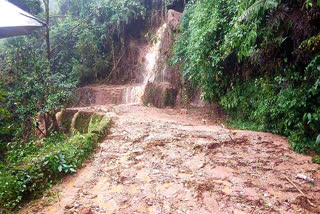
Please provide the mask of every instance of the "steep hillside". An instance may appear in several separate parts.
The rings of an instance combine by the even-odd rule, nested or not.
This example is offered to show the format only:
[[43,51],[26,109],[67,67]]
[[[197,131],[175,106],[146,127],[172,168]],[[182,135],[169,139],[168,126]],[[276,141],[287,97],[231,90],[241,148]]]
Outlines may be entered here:
[[285,0],[249,1],[223,0],[214,1],[208,0],[200,0],[188,5],[181,26],[181,33],[175,45],[175,52],[174,63],[181,65],[181,69],[186,79],[192,80],[194,84],[202,89],[205,99],[211,102],[219,102],[228,113],[232,123],[235,127],[267,131],[288,136],[294,151],[307,153],[312,150],[320,153],[320,95],[320,74],[319,35],[320,12],[319,1],[307,0],[299,0],[289,1]]

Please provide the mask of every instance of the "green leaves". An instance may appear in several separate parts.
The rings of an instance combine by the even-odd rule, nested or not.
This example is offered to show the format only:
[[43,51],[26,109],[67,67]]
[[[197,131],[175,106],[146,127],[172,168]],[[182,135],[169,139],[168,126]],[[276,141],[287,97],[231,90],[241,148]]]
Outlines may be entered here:
[[316,0],[316,4],[314,4],[314,0],[306,0],[305,5],[306,8],[308,9],[314,7],[312,6],[316,6],[320,7],[320,0]]
[[241,1],[231,0],[220,0],[216,1],[202,0],[189,5],[184,15],[181,27],[182,35],[175,44],[175,55],[172,62],[182,62],[182,69],[185,75],[195,82],[203,85],[204,92],[207,98],[211,101],[215,100],[225,92],[231,83],[229,80],[220,77],[224,75],[222,71],[225,61],[228,59],[236,57],[236,62],[232,61],[231,63],[242,63],[246,61],[257,53],[257,40],[261,33],[260,31],[264,17],[264,12],[278,5],[278,1],[274,0]]
[[317,137],[316,142],[318,144],[320,144],[320,133]]
[[75,168],[77,167],[72,164],[67,164],[67,162],[65,159],[65,155],[61,152],[56,153],[58,154],[53,154],[45,156],[44,159],[42,166],[45,167],[48,165],[50,166],[54,173],[74,173],[76,172]]
[[32,141],[23,144],[19,142],[9,144],[9,149],[6,160],[0,160],[0,207],[6,209],[3,211],[10,211],[21,206],[25,201],[36,197],[42,194],[44,190],[49,188],[58,181],[66,174],[73,174],[91,154],[97,148],[97,144],[108,132],[111,122],[108,118],[98,115],[93,115],[90,125],[90,132],[83,134],[77,134],[71,137],[60,133],[55,133],[45,139]]
[[238,19],[239,22],[241,22],[245,20],[248,21],[251,19],[255,18],[259,13],[259,12],[268,10],[272,8],[276,8],[280,2],[279,0],[255,0],[257,1],[253,1],[252,5],[249,6],[242,14]]
[[8,110],[6,104],[5,106],[6,101],[7,93],[2,87],[3,87],[1,81],[0,84],[0,160],[5,150],[5,146],[4,142],[6,141],[7,137],[8,139],[12,137],[12,123],[10,120],[10,114]]

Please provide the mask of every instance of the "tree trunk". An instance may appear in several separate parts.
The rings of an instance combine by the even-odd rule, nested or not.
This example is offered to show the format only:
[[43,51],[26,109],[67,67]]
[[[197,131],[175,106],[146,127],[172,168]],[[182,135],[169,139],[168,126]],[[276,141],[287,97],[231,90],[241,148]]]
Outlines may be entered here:
[[49,115],[50,114],[46,113],[44,115],[44,121],[45,125],[44,123],[45,127],[45,137],[48,137],[49,135]]
[[49,0],[43,0],[44,5],[45,7],[46,23],[46,31],[45,35],[46,43],[46,48],[47,58],[50,65],[51,55],[50,38],[50,27],[49,29],[50,23],[50,15]]

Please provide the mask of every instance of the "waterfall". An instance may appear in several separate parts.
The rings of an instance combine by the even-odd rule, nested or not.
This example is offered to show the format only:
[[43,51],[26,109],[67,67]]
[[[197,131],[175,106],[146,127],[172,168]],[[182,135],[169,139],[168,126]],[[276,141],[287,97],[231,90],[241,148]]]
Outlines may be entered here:
[[156,41],[150,48],[147,53],[145,57],[145,60],[143,66],[144,69],[140,69],[143,73],[143,79],[142,83],[135,85],[131,85],[126,88],[125,98],[124,99],[126,104],[141,104],[145,89],[149,81],[150,82],[154,82],[156,75],[157,67],[157,63],[160,51],[162,39],[167,28],[167,24],[163,24],[158,30],[155,36],[156,37]]

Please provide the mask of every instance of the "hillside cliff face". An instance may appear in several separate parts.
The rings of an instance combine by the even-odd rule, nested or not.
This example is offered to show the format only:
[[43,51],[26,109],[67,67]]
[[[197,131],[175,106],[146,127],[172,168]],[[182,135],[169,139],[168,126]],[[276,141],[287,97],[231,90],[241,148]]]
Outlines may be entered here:
[[164,30],[159,42],[159,50],[157,54],[156,65],[154,73],[155,76],[154,81],[148,81],[143,98],[143,103],[147,105],[152,105],[161,108],[168,106],[172,107],[181,102],[181,96],[177,96],[182,92],[181,76],[178,67],[171,66],[169,62],[172,51],[171,52],[174,40],[174,35],[181,20],[182,14],[173,10],[168,10],[168,16],[166,22],[163,26]]
[[116,104],[140,104],[151,105],[160,108],[171,106],[181,103],[181,92],[182,90],[181,77],[179,69],[170,65],[171,52],[174,40],[174,34],[177,30],[182,14],[173,10],[169,10],[166,19],[162,21],[160,25],[146,33],[142,33],[138,38],[133,38],[129,43],[127,50],[119,60],[118,71],[113,72],[105,84],[95,85],[91,85],[78,89],[78,97],[77,106]]

